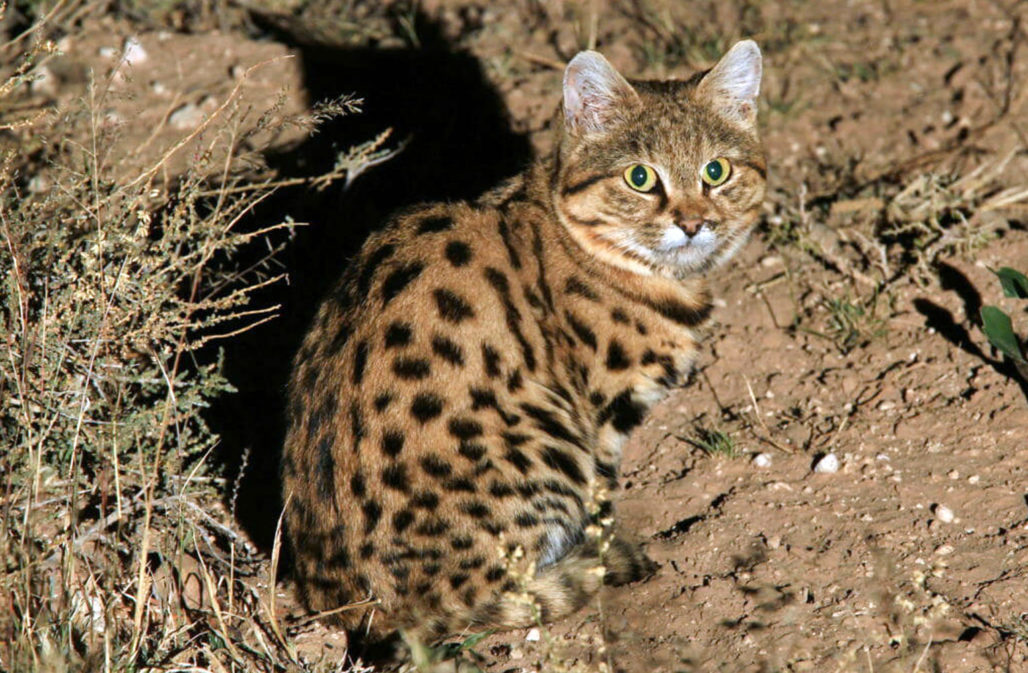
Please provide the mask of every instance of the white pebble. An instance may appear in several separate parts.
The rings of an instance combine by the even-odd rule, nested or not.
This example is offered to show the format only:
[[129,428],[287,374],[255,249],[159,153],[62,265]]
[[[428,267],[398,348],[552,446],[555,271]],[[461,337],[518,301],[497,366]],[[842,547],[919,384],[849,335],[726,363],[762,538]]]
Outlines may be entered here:
[[946,523],[952,523],[955,518],[954,512],[946,506],[941,504],[936,504],[933,508],[935,514],[939,521]]
[[192,129],[198,126],[204,117],[203,111],[195,104],[190,103],[180,107],[173,111],[169,117],[168,121],[171,127],[180,130],[187,130]]
[[525,635],[525,640],[531,642],[536,642],[540,640],[541,636],[540,632],[538,628],[533,628]]
[[115,57],[117,53],[116,49],[110,46],[107,46],[99,48],[98,53],[99,56],[106,59],[111,59]]
[[973,475],[969,477],[968,478],[968,482],[973,485],[979,483],[980,479],[980,475]]
[[752,462],[757,467],[762,468],[766,468],[770,467],[772,463],[772,459],[770,454],[766,453],[760,453],[755,455]]
[[35,94],[47,96],[55,96],[57,93],[57,79],[51,70],[45,65],[41,65],[32,72],[33,78],[30,82],[29,87],[30,91]]
[[829,453],[819,459],[813,468],[815,473],[827,474],[836,473],[840,468],[840,462],[837,456],[833,453]]
[[129,65],[134,65],[145,62],[148,58],[147,53],[136,37],[130,37],[124,43],[123,48],[122,61]]

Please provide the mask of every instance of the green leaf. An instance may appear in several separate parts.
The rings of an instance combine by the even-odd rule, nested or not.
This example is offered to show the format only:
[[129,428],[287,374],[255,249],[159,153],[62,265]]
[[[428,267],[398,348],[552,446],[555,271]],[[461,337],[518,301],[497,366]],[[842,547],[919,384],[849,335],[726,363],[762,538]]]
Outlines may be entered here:
[[999,278],[1005,296],[1024,299],[1028,299],[1028,278],[1022,273],[1010,267],[1003,267],[997,270],[989,269]]
[[1013,330],[1011,319],[1006,313],[994,306],[984,306],[981,310],[984,331],[992,345],[1016,362],[1025,363],[1025,359],[1021,352],[1019,341]]

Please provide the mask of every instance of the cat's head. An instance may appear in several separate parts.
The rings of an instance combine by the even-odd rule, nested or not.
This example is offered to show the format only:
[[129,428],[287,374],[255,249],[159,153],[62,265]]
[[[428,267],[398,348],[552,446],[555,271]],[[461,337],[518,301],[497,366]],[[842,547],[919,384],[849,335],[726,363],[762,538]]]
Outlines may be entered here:
[[704,271],[730,257],[742,243],[758,216],[765,191],[766,165],[756,126],[756,102],[761,76],[761,53],[753,40],[737,42],[711,70],[686,81],[628,82],[598,52],[580,52],[567,66],[564,77],[563,124],[552,185],[554,202],[560,218],[578,244],[604,261],[640,273],[655,273],[682,278]]

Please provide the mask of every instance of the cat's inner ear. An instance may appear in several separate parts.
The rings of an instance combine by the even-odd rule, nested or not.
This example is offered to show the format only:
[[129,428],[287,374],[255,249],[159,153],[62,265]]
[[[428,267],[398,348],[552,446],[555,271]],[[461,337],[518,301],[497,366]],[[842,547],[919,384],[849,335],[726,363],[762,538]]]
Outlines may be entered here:
[[566,126],[574,132],[592,133],[602,131],[618,118],[627,116],[627,111],[638,99],[638,95],[625,78],[613,68],[602,55],[594,51],[583,51],[576,55],[566,67],[563,83],[564,109]]
[[757,98],[762,74],[762,58],[760,50],[753,40],[743,40],[735,44],[703,78],[696,89],[696,95],[707,100],[727,117],[735,119],[747,125],[755,125],[756,121]]

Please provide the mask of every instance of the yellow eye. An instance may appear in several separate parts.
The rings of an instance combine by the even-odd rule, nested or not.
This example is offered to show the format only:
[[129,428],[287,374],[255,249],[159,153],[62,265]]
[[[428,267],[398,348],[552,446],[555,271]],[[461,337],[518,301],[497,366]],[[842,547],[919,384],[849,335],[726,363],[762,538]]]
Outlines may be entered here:
[[701,169],[701,178],[703,182],[710,186],[715,187],[720,185],[727,181],[731,174],[731,165],[728,159],[721,157],[709,162]]
[[658,180],[657,175],[654,169],[646,165],[640,164],[635,164],[626,169],[624,173],[624,178],[627,184],[633,189],[642,192],[650,192],[656,187]]

